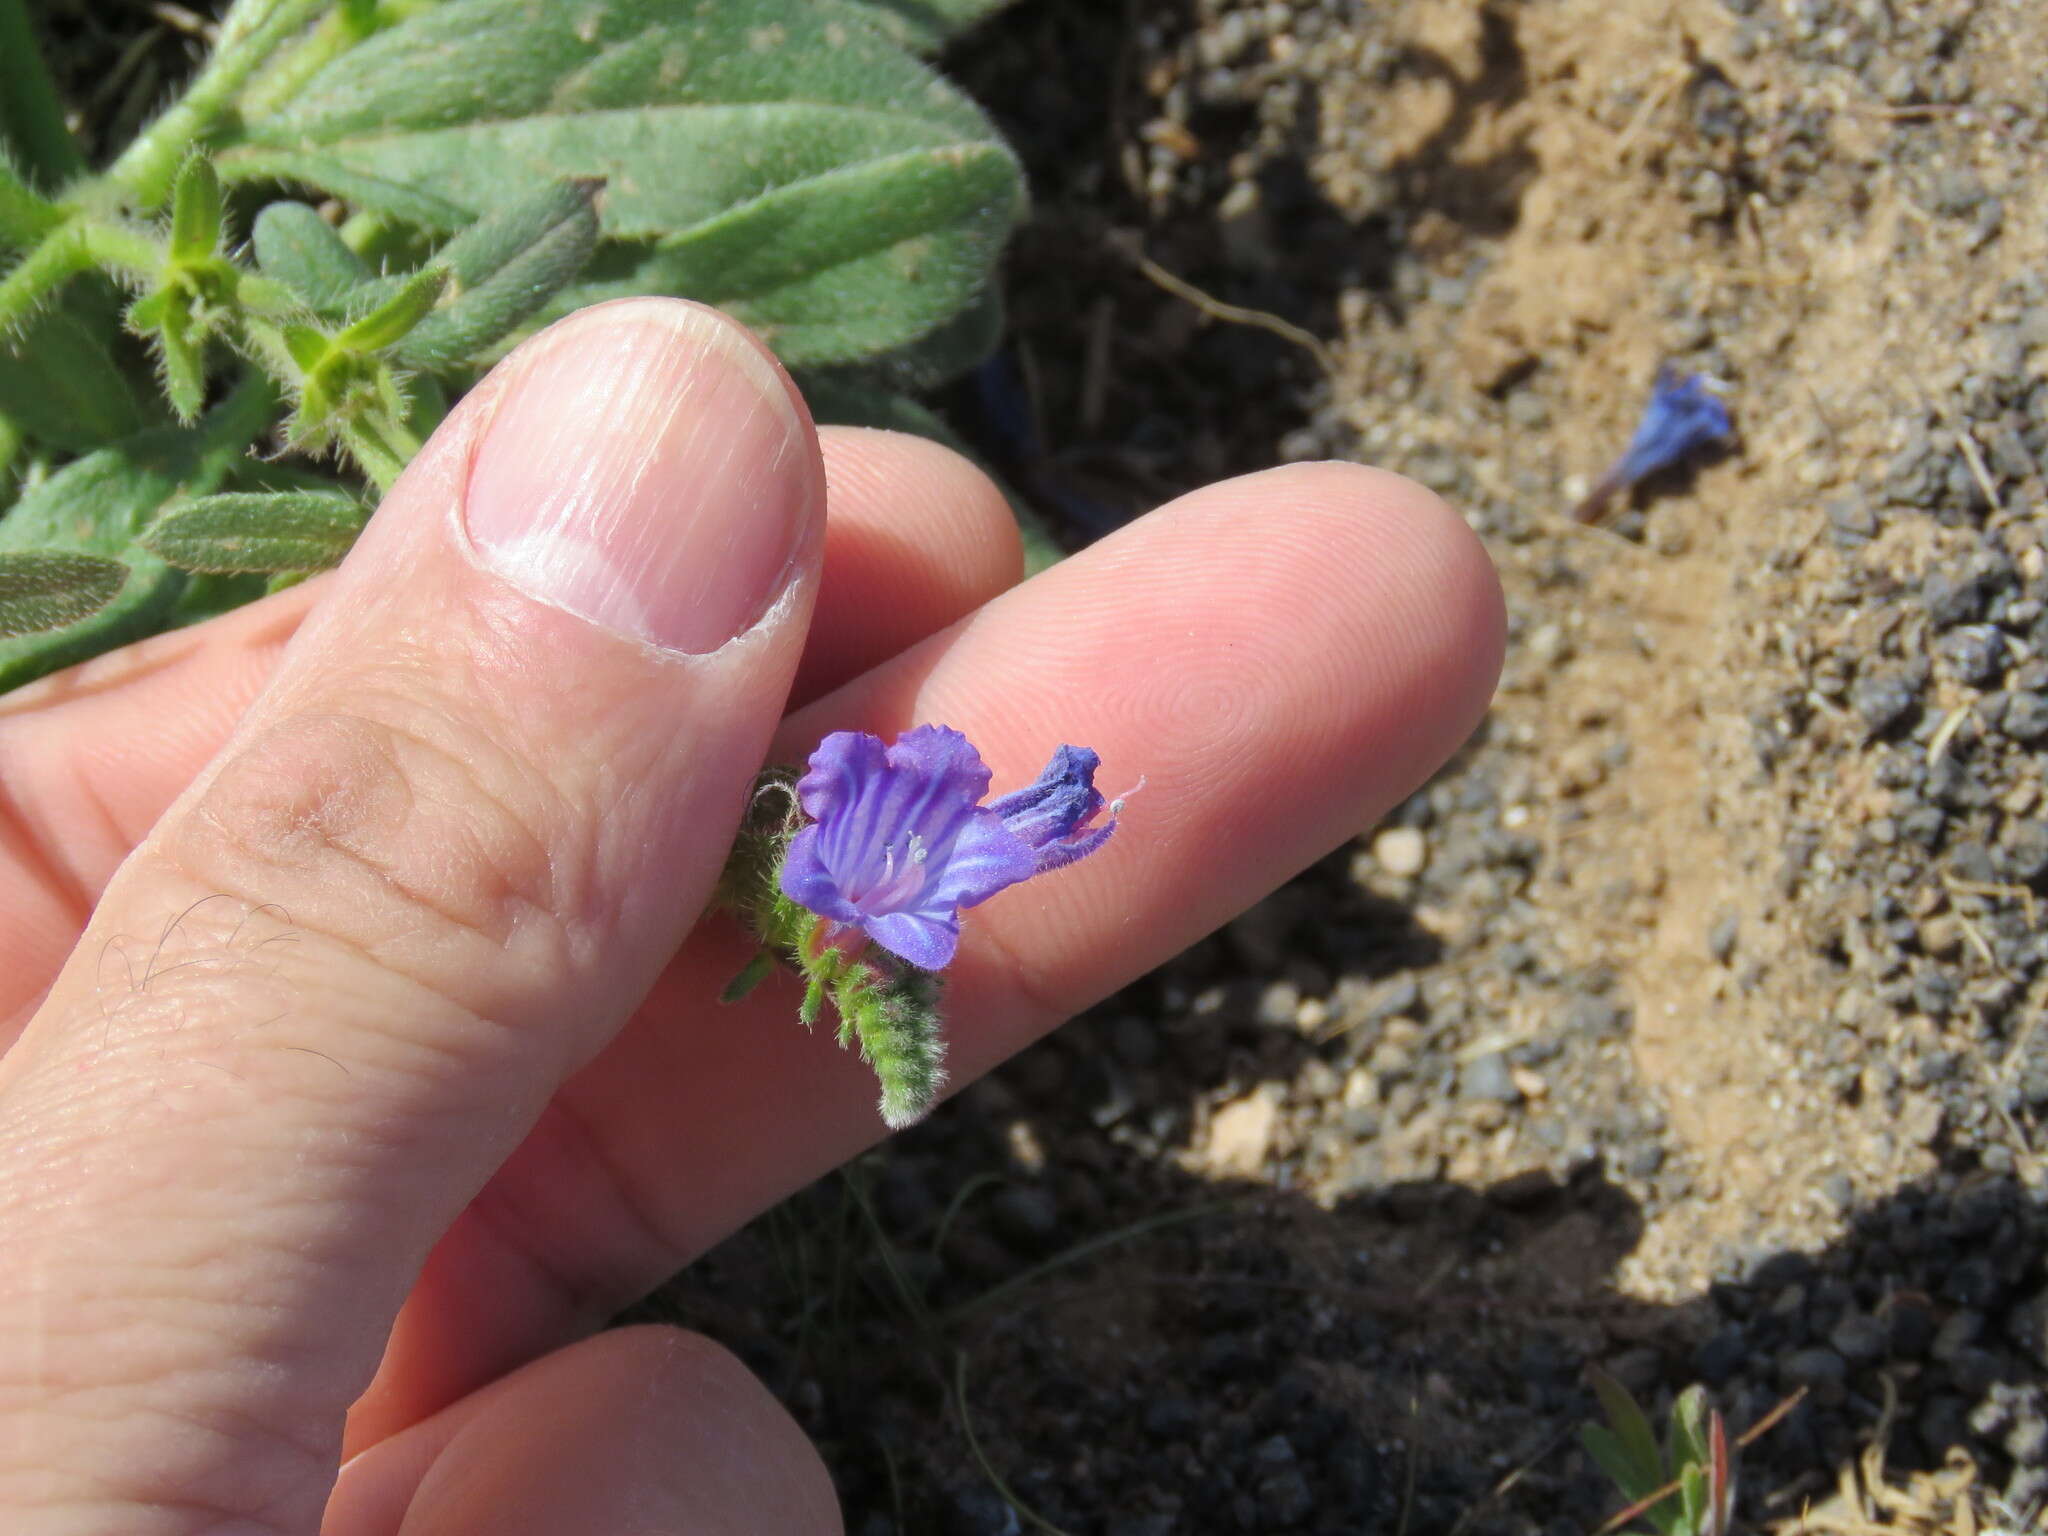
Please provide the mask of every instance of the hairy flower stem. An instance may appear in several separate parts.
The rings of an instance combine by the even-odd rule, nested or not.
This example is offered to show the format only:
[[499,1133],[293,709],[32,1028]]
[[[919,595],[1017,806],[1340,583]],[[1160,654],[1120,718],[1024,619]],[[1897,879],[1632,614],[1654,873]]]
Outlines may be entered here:
[[217,49],[182,98],[138,136],[108,169],[108,177],[127,191],[141,209],[154,211],[168,199],[179,168],[190,149],[214,131],[251,75],[283,44],[319,16],[333,0],[244,0],[229,13]]
[[[0,138],[4,138],[46,185],[55,188],[86,171],[86,163],[65,122],[62,107],[27,12],[25,0],[0,0]],[[0,239],[9,238],[9,230],[0,225]]]

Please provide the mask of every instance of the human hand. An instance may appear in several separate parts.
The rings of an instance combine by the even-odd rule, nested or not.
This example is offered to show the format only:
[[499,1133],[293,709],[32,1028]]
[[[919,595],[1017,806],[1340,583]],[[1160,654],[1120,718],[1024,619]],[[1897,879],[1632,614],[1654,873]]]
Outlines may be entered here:
[[786,380],[751,337],[694,305],[635,299],[583,312],[528,344],[469,395],[406,473],[341,571],[194,630],[159,638],[9,697],[0,727],[0,1523],[10,1536],[423,1536],[459,1532],[812,1532],[838,1529],[828,1478],[795,1425],[736,1361],[705,1341],[653,1328],[589,1336],[613,1310],[882,1133],[866,1068],[793,1020],[794,995],[778,980],[732,1008],[712,1001],[747,955],[738,932],[697,923],[760,762],[801,759],[827,731],[944,722],[968,732],[1005,788],[1027,781],[1059,740],[1096,747],[1111,786],[1147,779],[1106,851],[976,909],[948,978],[951,1067],[965,1081],[1204,933],[1385,812],[1456,748],[1486,707],[1503,644],[1499,589],[1463,522],[1411,483],[1348,465],[1294,466],[1200,490],[1022,586],[1007,509],[977,471],[920,439],[811,427]]

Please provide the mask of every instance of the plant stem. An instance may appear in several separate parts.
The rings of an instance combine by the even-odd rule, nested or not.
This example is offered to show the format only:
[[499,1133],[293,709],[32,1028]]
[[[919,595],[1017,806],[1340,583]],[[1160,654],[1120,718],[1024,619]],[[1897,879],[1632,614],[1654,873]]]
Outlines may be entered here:
[[58,291],[68,280],[91,267],[92,259],[76,225],[67,223],[50,232],[26,257],[0,278],[0,337],[4,337],[22,324],[39,306]]
[[14,420],[0,413],[0,497],[11,492],[12,470],[24,444],[23,435]]
[[54,187],[70,180],[88,167],[64,120],[62,106],[27,14],[25,0],[0,0],[0,128],[29,168]]
[[[332,0],[270,0],[266,9],[259,0],[247,0],[230,15],[220,46],[182,98],[136,138],[108,170],[109,178],[126,188],[144,210],[154,210],[167,199],[178,169],[188,151],[213,131],[256,69],[291,36],[317,17]],[[244,27],[236,30],[237,13],[257,15]]]
[[149,280],[160,274],[168,259],[168,251],[163,242],[152,235],[115,224],[88,219],[74,221],[73,229],[88,262],[99,268],[129,273],[140,279]]

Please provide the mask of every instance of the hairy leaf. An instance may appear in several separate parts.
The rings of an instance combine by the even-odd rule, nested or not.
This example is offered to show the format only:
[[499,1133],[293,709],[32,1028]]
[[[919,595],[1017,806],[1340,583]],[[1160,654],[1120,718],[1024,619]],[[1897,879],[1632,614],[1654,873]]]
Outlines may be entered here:
[[948,321],[909,344],[869,357],[851,366],[813,371],[810,376],[866,392],[921,391],[933,389],[973,370],[990,356],[1002,338],[1005,313],[999,289],[991,285]]
[[[117,560],[130,574],[114,601],[90,616],[50,632],[0,640],[0,691],[159,630],[187,579],[138,543],[138,536],[173,495],[207,491],[235,460],[209,439],[206,422],[196,429],[158,429],[141,433],[77,459],[22,496],[0,522],[0,552],[57,548]],[[222,413],[236,408],[231,402],[219,408]]]
[[511,332],[577,277],[597,245],[599,226],[595,203],[603,184],[592,178],[547,183],[488,216],[450,241],[432,263],[451,274],[441,305],[407,336],[396,353],[401,363],[420,368],[445,368],[478,354]]
[[41,444],[70,452],[84,452],[142,429],[148,421],[143,406],[109,351],[108,340],[83,322],[69,304],[61,304],[33,318],[20,335],[0,342],[0,411]]
[[254,222],[252,237],[256,261],[265,274],[285,284],[314,311],[329,318],[340,318],[358,286],[369,281],[374,275],[314,208],[300,202],[280,201],[265,207]]
[[221,493],[173,505],[142,536],[142,543],[169,564],[182,570],[217,575],[316,571],[334,566],[347,553],[367,518],[366,510],[352,497],[339,490],[254,493]]
[[874,14],[878,24],[892,36],[923,51],[934,51],[995,12],[1006,7],[1014,0],[857,0],[860,5]]
[[117,560],[73,551],[39,550],[0,551],[0,638],[11,639],[62,628],[100,613],[118,596],[129,575],[129,567]]
[[723,304],[769,335],[788,361],[815,364],[850,360],[911,342],[943,323],[977,294],[1022,198],[1018,166],[975,107],[875,27],[873,10],[837,0],[741,0],[682,8],[664,0],[595,0],[571,7],[502,0],[448,0],[342,54],[275,116],[255,118],[219,157],[225,175],[298,178],[392,216],[450,230],[526,191],[563,178],[604,177],[601,231],[625,247],[608,252],[560,306],[621,292],[670,292]]

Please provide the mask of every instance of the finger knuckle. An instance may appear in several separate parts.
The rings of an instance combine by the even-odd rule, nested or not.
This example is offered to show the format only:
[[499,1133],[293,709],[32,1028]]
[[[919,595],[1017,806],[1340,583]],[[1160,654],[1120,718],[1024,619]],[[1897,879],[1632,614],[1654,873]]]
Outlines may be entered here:
[[560,882],[545,825],[554,815],[547,798],[483,737],[442,716],[425,729],[366,712],[297,714],[270,725],[231,752],[188,815],[174,819],[161,851],[201,885],[288,908],[295,924],[331,934],[378,958],[425,935],[468,937],[503,950],[524,930],[556,927]]

